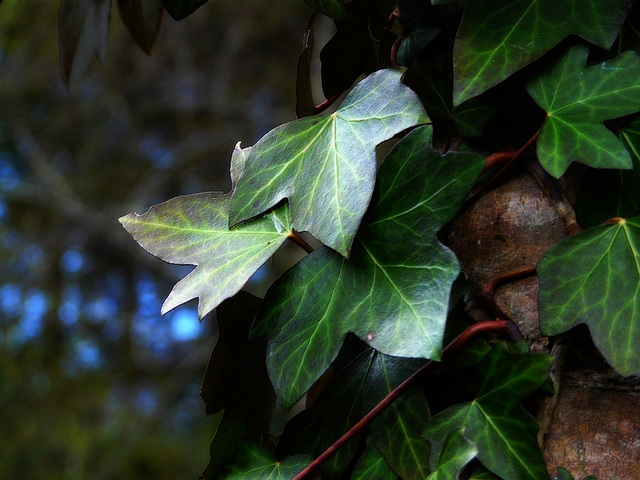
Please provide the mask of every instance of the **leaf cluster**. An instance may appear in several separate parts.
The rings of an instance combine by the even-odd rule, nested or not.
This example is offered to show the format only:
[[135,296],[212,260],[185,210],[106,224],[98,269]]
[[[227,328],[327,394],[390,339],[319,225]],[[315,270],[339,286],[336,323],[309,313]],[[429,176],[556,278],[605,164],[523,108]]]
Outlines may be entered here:
[[[250,148],[235,147],[231,165],[232,189],[229,193],[204,193],[168,200],[142,215],[130,214],[120,220],[142,247],[167,262],[194,265],[195,269],[175,286],[163,306],[163,313],[197,297],[201,318],[216,309],[220,332],[202,387],[209,414],[225,409],[211,447],[211,460],[204,478],[306,478],[319,468],[323,479],[353,478],[416,479],[467,478],[540,479],[549,477],[536,437],[538,423],[521,404],[545,383],[552,358],[506,342],[507,332],[493,341],[468,343],[470,335],[515,326],[502,311],[489,312],[505,323],[476,324],[460,310],[473,288],[458,296],[462,282],[457,256],[443,243],[442,229],[457,215],[470,192],[483,187],[494,166],[487,158],[508,159],[510,164],[527,155],[541,166],[543,175],[552,182],[579,169],[586,180],[574,208],[584,228],[613,219],[558,242],[538,263],[540,328],[545,335],[559,335],[581,322],[587,325],[597,348],[620,375],[640,375],[640,361],[635,347],[640,341],[640,223],[638,219],[640,71],[637,7],[629,0],[604,0],[584,8],[581,2],[468,0],[401,1],[315,0],[306,3],[335,21],[335,34],[319,53],[325,102],[315,107],[310,79],[314,22],[311,18],[297,73],[297,119],[273,129]],[[251,298],[239,290],[287,238],[303,246],[308,254],[270,287],[264,299]],[[273,393],[286,411],[298,403],[302,409],[280,432],[268,431]],[[174,2],[171,10],[176,18],[192,12],[201,2]],[[405,393],[371,419],[366,415],[398,389]],[[466,348],[452,361],[443,354],[446,338]],[[314,250],[297,235],[306,231],[324,245]],[[331,444],[345,433],[351,438],[334,453]],[[609,188],[594,190],[594,178],[606,178]],[[384,156],[379,145],[387,140],[394,144]],[[346,95],[330,114],[322,110]]]

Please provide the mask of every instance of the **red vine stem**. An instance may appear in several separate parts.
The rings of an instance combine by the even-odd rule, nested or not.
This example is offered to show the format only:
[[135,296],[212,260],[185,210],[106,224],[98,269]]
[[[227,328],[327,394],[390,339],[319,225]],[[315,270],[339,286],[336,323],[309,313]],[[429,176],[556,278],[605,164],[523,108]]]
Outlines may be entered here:
[[324,100],[323,102],[319,104],[314,107],[314,114],[318,114],[325,110],[329,107],[338,99],[340,95],[336,94],[329,99]]
[[[304,480],[310,478],[328,459],[379,415],[412,386],[426,372],[437,362],[429,361],[394,389],[380,402],[349,430],[302,471],[292,480]],[[443,358],[450,356],[458,351],[476,337],[484,333],[499,332],[509,327],[510,322],[506,320],[490,320],[472,324],[447,345],[442,354]]]
[[541,131],[542,127],[517,151],[507,151],[494,153],[487,158],[487,162],[485,166],[485,170],[496,164],[506,162],[502,168],[477,190],[465,200],[463,209],[472,204],[487,190],[493,186],[505,173],[518,158],[531,146],[535,143]]

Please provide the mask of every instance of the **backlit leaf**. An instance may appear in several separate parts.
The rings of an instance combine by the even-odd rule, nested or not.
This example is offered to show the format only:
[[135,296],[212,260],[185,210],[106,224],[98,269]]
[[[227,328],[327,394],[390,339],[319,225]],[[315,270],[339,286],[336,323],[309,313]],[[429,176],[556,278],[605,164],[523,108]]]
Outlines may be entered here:
[[545,381],[552,357],[546,355],[512,354],[502,344],[487,354],[478,367],[478,391],[474,400],[451,407],[433,417],[427,426],[424,436],[431,442],[431,467],[437,471],[443,459],[450,461],[451,455],[445,451],[448,442],[462,442],[461,438],[455,435],[462,435],[466,440],[464,450],[466,459],[471,460],[472,445],[477,451],[477,457],[484,466],[505,480],[536,480],[548,478],[545,463],[537,443],[536,435],[539,425],[519,404],[522,399],[534,391]]
[[548,113],[537,141],[537,150],[539,161],[549,173],[556,177],[561,176],[572,162],[576,161],[597,168],[632,168],[632,163],[629,154],[622,143],[601,123],[605,120],[619,117],[640,111],[640,58],[633,51],[624,52],[613,59],[587,68],[588,48],[582,45],[574,45],[566,49],[560,50],[548,66],[527,82],[526,88],[537,104]]
[[165,10],[161,0],[117,0],[118,7],[121,19],[138,45],[148,54],[150,54],[159,30],[163,14]]
[[190,15],[207,2],[209,0],[162,0],[164,7],[174,20],[178,21],[183,19]]
[[459,104],[468,99],[478,95],[501,82],[523,67],[537,59],[569,35],[576,34],[589,42],[607,49],[612,45],[632,3],[632,0],[600,0],[586,4],[581,0],[513,0],[506,2],[502,0],[434,0],[433,4],[464,4],[464,16],[456,38],[454,50],[455,72],[454,103]]
[[133,213],[120,218],[120,222],[141,246],[154,255],[167,262],[177,264],[197,265],[195,269],[176,284],[162,306],[163,314],[194,298],[199,298],[198,313],[201,319],[221,302],[237,293],[251,276],[277,249],[291,232],[286,204],[264,215],[233,230],[228,229],[229,194],[208,192],[178,197],[152,207],[143,216]]
[[375,146],[408,127],[428,121],[426,115],[416,95],[401,83],[402,70],[393,69],[376,72],[359,83],[349,94],[337,112],[327,116],[306,117],[275,128],[253,146],[246,161],[243,174],[238,181],[233,195],[229,223],[233,225],[262,213],[286,198],[290,201],[292,228],[309,232],[320,241],[344,255],[348,255],[357,229],[370,200],[374,185],[376,169]]
[[103,62],[105,57],[108,33],[111,4],[111,0],[61,0],[59,14],[59,34],[60,62],[63,80],[68,87],[72,86],[81,76],[92,57],[96,55],[99,61]]
[[633,217],[613,224],[595,227],[561,241],[549,249],[538,264],[538,274],[540,279],[539,302],[540,325],[544,335],[556,335],[569,329],[577,324],[583,323],[588,326],[594,343],[612,367],[623,375],[640,374],[640,358],[637,353],[640,338],[640,217]]
[[312,460],[308,455],[299,455],[286,459],[281,462],[275,461],[264,448],[255,442],[247,441],[242,441],[239,445],[237,454],[227,464],[216,478],[216,480],[290,480],[302,471]]
[[459,271],[458,263],[453,253],[438,241],[435,233],[456,213],[460,203],[478,175],[485,160],[470,154],[452,153],[442,156],[431,150],[431,128],[423,127],[413,131],[393,148],[381,166],[376,194],[361,228],[349,260],[326,248],[318,249],[291,269],[270,288],[258,315],[257,333],[269,332],[268,364],[272,381],[283,404],[289,406],[299,398],[328,367],[336,356],[347,332],[353,332],[379,351],[390,355],[439,359],[446,318],[450,288]]

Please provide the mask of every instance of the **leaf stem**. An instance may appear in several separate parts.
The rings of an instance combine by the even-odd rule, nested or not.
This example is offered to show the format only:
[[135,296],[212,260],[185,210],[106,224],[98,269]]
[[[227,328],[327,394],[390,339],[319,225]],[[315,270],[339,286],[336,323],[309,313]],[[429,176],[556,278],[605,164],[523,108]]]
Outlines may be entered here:
[[[358,422],[349,430],[302,471],[292,480],[304,480],[310,478],[328,459],[379,415],[405,392],[416,383],[419,378],[432,368],[437,362],[429,361],[405,380],[393,390]],[[484,333],[497,332],[508,328],[510,322],[506,320],[490,320],[476,323],[470,326],[449,343],[443,351],[443,359],[454,354],[476,337]]]
[[498,163],[506,162],[500,170],[465,200],[462,210],[475,202],[483,194],[495,184],[509,169],[512,165],[537,139],[543,127],[540,128],[519,150],[498,152],[487,157],[487,162],[484,169],[485,171]]
[[298,235],[295,232],[291,231],[287,237],[287,239],[288,239],[303,249],[309,254],[313,252],[314,248]]

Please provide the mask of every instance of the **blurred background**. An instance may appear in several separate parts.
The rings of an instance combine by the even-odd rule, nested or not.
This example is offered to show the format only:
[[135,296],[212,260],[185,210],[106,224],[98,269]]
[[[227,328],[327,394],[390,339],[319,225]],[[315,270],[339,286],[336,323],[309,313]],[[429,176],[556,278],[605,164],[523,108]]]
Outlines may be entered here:
[[[48,0],[3,0],[0,11],[0,479],[195,479],[205,467],[217,419],[205,417],[199,387],[215,337],[215,322],[211,315],[199,323],[194,301],[160,318],[160,305],[172,287],[191,267],[168,266],[144,252],[119,225],[116,218],[132,211],[143,213],[149,206],[180,194],[230,189],[229,160],[236,141],[248,147],[271,128],[294,118],[295,69],[310,9],[301,1],[213,0],[179,23],[165,15],[152,56],[144,55],[128,34],[113,5],[105,65],[94,60],[69,93],[61,80],[58,59],[57,22],[59,2]],[[249,289],[260,295],[281,267],[277,258],[250,281]]]

